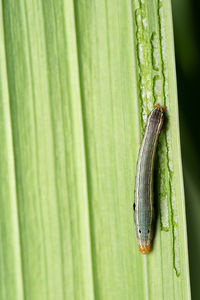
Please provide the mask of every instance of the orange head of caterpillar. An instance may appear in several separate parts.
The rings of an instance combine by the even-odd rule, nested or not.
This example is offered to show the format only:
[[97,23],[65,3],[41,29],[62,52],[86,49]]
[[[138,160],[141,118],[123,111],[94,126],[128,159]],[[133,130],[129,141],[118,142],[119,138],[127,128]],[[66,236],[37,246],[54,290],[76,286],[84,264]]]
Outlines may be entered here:
[[141,241],[139,244],[139,251],[143,254],[148,254],[150,252],[151,246],[151,242],[146,242],[148,241],[143,242],[145,241]]

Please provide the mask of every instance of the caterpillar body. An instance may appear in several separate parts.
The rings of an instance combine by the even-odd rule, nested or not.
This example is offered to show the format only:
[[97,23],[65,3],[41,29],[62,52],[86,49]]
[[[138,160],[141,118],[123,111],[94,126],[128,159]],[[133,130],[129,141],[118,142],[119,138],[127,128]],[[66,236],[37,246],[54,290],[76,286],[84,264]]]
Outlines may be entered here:
[[163,125],[164,119],[164,113],[165,107],[157,104],[148,116],[142,141],[141,146],[139,150],[135,180],[134,201],[133,207],[134,211],[134,218],[135,226],[139,249],[142,254],[146,254],[150,252],[153,235],[154,206],[153,199],[153,176],[155,155],[159,136]]

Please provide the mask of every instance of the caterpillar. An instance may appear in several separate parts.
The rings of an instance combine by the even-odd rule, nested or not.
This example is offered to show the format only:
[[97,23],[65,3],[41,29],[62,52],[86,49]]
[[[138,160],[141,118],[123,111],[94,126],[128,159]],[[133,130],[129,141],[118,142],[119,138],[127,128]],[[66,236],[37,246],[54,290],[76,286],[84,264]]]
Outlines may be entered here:
[[147,118],[147,120],[144,133],[139,151],[137,163],[135,182],[133,211],[134,209],[134,219],[137,238],[139,249],[142,254],[146,254],[150,252],[153,235],[154,208],[153,193],[153,176],[155,155],[159,136],[163,125],[164,119],[164,111],[167,107],[156,104],[155,108],[151,111]]

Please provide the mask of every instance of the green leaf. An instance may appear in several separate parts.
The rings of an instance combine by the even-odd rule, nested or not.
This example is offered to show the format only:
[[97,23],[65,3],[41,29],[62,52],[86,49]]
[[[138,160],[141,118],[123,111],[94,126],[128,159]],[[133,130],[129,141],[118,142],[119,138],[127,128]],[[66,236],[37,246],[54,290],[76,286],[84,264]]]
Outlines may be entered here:
[[[0,142],[2,146],[0,152],[1,200],[0,225],[0,299],[38,299],[190,299],[190,292],[184,196],[181,161],[173,37],[170,1],[119,1],[21,0],[1,2],[0,93]],[[167,122],[159,144],[159,157],[156,170],[157,185],[156,192],[158,211],[153,249],[149,255],[143,256],[139,253],[134,229],[132,204],[137,156],[147,114],[157,102],[167,106]]]

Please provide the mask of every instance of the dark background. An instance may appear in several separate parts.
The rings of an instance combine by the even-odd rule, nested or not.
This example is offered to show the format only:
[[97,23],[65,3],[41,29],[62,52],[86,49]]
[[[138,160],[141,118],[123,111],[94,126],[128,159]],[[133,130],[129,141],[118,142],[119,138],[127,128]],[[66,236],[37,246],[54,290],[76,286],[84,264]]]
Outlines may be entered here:
[[172,0],[175,45],[176,63],[178,91],[180,124],[181,144],[183,167],[185,192],[188,239],[189,254],[190,272],[192,299],[200,299],[200,159],[199,155],[200,151],[200,4],[198,1],[186,0]]

